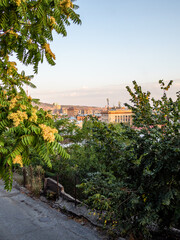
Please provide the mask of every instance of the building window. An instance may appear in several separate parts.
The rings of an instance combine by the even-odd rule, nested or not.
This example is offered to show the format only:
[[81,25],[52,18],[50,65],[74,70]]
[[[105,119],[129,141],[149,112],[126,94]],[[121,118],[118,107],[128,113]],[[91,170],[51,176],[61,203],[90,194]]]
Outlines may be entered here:
[[120,121],[120,117],[118,115],[118,124]]
[[125,122],[125,116],[123,116],[123,122]]
[[126,117],[126,123],[127,121],[127,115]]
[[117,116],[115,116],[115,122],[117,122]]

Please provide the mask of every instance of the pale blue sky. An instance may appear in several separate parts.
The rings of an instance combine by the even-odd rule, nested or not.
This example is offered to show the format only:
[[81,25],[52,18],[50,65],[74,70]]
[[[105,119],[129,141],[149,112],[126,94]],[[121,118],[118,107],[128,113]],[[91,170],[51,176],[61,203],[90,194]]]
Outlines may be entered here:
[[[78,12],[81,16],[82,26],[72,25],[68,28],[68,37],[55,36],[52,45],[52,49],[56,55],[56,66],[52,67],[45,63],[39,67],[39,72],[34,81],[38,88],[36,92],[32,91],[32,94],[41,98],[41,92],[43,101],[47,99],[48,102],[58,102],[65,105],[68,101],[62,98],[62,93],[67,95],[69,91],[74,92],[75,97],[77,90],[83,94],[83,90],[92,89],[82,103],[83,98],[73,98],[71,93],[67,99],[73,104],[84,104],[91,105],[91,101],[94,101],[96,97],[90,94],[97,89],[111,88],[111,86],[118,86],[121,84],[129,84],[134,79],[141,83],[152,82],[156,82],[160,79],[168,80],[173,79],[176,83],[176,79],[180,79],[180,0],[95,0],[79,0],[75,2],[80,6]],[[102,99],[97,98],[97,105],[102,105]],[[53,98],[54,92],[57,97]],[[105,96],[103,96],[105,105]],[[60,93],[58,99],[58,91]]]

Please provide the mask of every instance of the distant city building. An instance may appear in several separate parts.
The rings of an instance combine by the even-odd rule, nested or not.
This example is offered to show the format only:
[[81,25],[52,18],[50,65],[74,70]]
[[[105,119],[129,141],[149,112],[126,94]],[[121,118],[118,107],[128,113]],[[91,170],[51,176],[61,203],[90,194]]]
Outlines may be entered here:
[[67,109],[67,113],[68,117],[74,117],[78,115],[79,111],[78,109],[74,107],[71,107]]
[[125,123],[131,125],[132,125],[132,118],[133,114],[131,110],[123,108],[118,108],[120,109],[114,109],[103,111],[101,113],[101,120],[102,122],[111,123]]
[[67,108],[63,107],[61,108],[61,112],[63,115],[67,115]]
[[57,103],[50,104],[48,103],[41,103],[37,104],[34,104],[35,107],[37,105],[39,109],[41,108],[46,111],[51,111],[51,112],[54,116],[55,114],[57,118],[60,119],[63,117],[73,117],[77,118],[77,116],[81,116],[77,119],[80,121],[82,121],[86,118],[85,117],[92,115],[90,116],[95,116],[99,118],[100,118],[101,112],[103,110],[105,110],[105,108],[100,107],[86,106],[82,106],[64,105],[60,105]]
[[79,121],[85,121],[83,120],[87,117],[83,115],[78,115],[76,119]]
[[60,105],[57,103],[53,103],[53,107],[54,105],[56,109],[60,110],[61,109],[61,105]]
[[84,109],[79,109],[79,113],[80,115],[84,115]]
[[83,121],[76,121],[76,125],[81,128],[82,128],[83,124]]
[[93,115],[93,110],[89,108],[85,108],[84,111],[84,115]]

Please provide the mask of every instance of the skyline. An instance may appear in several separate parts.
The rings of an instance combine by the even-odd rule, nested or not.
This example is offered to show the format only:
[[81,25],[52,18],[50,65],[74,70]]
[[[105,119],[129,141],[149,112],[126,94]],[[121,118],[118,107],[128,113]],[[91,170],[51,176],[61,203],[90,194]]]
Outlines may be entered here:
[[[129,103],[130,96],[126,89],[127,85],[133,88],[133,84],[131,82],[130,84],[126,84],[112,85],[106,86],[99,88],[84,88],[62,91],[44,91],[32,90],[33,94],[32,95],[37,99],[41,94],[41,102],[48,103],[57,103],[60,105],[76,105],[104,107],[107,103],[107,98],[109,98],[110,106],[117,106],[119,101],[123,107],[124,103]],[[162,97],[163,93],[158,82],[150,83],[143,83],[137,84],[141,86],[143,91],[151,91],[151,97],[154,97],[156,100]],[[171,87],[168,91],[167,96],[175,99],[176,93],[180,87],[180,79],[175,81],[174,81]],[[61,99],[61,101],[58,100]]]
[[[75,98],[71,93],[76,92],[82,96],[78,101],[83,101],[86,94],[87,89],[91,89],[96,92],[116,85],[128,85],[135,79],[139,84],[158,82],[160,78],[166,81],[180,79],[180,70],[179,66],[180,62],[180,35],[179,26],[180,18],[179,14],[180,6],[180,2],[176,0],[169,1],[165,0],[146,2],[142,0],[130,0],[126,1],[114,0],[111,5],[109,1],[99,0],[97,1],[93,0],[89,1],[79,0],[75,3],[81,7],[76,11],[81,15],[82,26],[72,25],[67,28],[68,36],[64,38],[60,36],[55,35],[54,40],[51,44],[53,52],[56,54],[56,66],[49,66],[46,61],[39,67],[38,75],[35,75],[33,82],[37,87],[37,90],[29,90],[34,98],[38,93],[40,99],[44,98],[45,93],[48,94],[46,99],[50,99],[50,93],[59,92],[69,94],[68,100],[73,102]],[[26,67],[19,65],[20,69],[24,69],[28,75],[34,73],[31,66]],[[66,100],[66,95],[60,94],[59,98],[50,101],[61,103]],[[99,103],[99,98],[96,98],[97,105],[102,105],[102,99]],[[93,102],[95,96],[91,94]]]

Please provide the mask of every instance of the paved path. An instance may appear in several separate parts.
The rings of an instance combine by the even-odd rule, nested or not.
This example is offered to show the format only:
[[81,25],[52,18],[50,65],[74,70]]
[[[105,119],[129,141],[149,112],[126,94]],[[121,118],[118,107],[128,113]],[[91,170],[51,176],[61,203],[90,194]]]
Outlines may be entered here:
[[82,226],[81,224],[74,221],[70,219],[66,216],[52,208],[46,204],[38,200],[34,200],[26,195],[22,193],[13,187],[12,191],[7,193],[4,189],[2,181],[0,181],[0,240],[98,240],[104,238],[100,237],[96,231],[86,226]]

